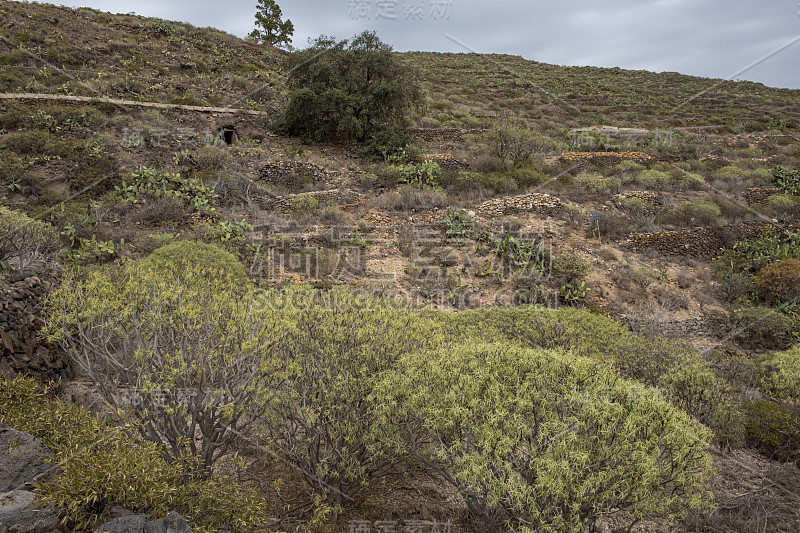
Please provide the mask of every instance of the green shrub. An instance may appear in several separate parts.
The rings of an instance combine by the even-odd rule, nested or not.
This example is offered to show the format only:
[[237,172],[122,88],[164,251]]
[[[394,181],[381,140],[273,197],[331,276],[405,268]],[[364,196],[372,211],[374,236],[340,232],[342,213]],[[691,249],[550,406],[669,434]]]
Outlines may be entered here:
[[255,398],[271,377],[271,336],[280,329],[273,316],[260,314],[260,306],[240,264],[229,254],[213,246],[181,240],[156,250],[149,257],[114,268],[70,271],[48,301],[48,320],[45,332],[51,341],[61,343],[70,355],[72,363],[96,383],[104,397],[121,417],[129,416],[140,424],[141,435],[158,443],[165,455],[176,460],[188,454],[207,472],[229,449],[232,443],[253,424],[265,406]]
[[759,384],[759,388],[767,394],[800,408],[800,344],[787,351],[774,353],[764,357],[761,362],[761,376]]
[[678,209],[677,214],[679,218],[687,221],[688,223],[696,225],[710,225],[716,222],[721,215],[721,209],[717,204],[711,201],[700,200],[685,203]]
[[766,266],[753,278],[753,285],[761,299],[769,304],[774,305],[784,302],[791,302],[800,299],[800,259],[789,258]]
[[655,386],[663,374],[678,364],[696,357],[696,352],[679,344],[658,338],[645,338],[635,334],[626,326],[606,317],[584,310],[567,308],[551,309],[534,306],[523,306],[515,308],[492,308],[464,311],[456,314],[448,313],[437,314],[438,319],[453,343],[470,342],[488,342],[510,344],[523,347],[570,348],[582,355],[602,360],[612,364],[622,372],[624,376]]
[[54,454],[53,462],[59,465],[58,473],[44,479],[34,489],[45,503],[60,508],[65,522],[71,522],[83,529],[95,524],[105,506],[114,503],[137,512],[147,513],[154,519],[162,518],[170,511],[177,511],[187,519],[195,531],[216,531],[221,527],[230,527],[235,531],[248,531],[263,520],[266,508],[264,499],[256,490],[241,488],[234,479],[222,474],[210,479],[196,479],[192,474],[197,466],[186,457],[171,463],[164,460],[161,445],[133,437],[137,428],[131,425],[111,426],[94,413],[74,403],[64,404],[43,394],[32,379],[19,377],[11,382],[0,377],[0,422],[39,438]]
[[392,442],[399,452],[412,454],[437,472],[457,489],[473,514],[482,519],[481,531],[582,531],[594,528],[598,519],[612,514],[622,528],[648,518],[681,516],[689,510],[709,507],[712,501],[708,485],[712,470],[707,448],[710,434],[698,423],[669,404],[657,391],[623,379],[600,363],[566,353],[488,345],[465,345],[432,352],[415,352],[402,358],[400,369],[387,375],[379,387],[381,415],[396,436]]
[[740,168],[733,166],[726,166],[717,170],[712,173],[712,181],[721,181],[725,182],[730,181],[745,181],[748,177],[748,172]]
[[736,309],[725,315],[713,315],[712,324],[718,335],[728,338],[746,348],[753,349],[780,349],[786,347],[790,342],[792,334],[796,331],[797,325],[793,319],[772,309],[764,307],[747,307]]
[[758,384],[759,389],[778,401],[780,409],[776,409],[772,403],[766,410],[773,413],[774,422],[765,424],[756,416],[752,417],[751,425],[755,431],[751,431],[751,437],[763,444],[768,443],[773,447],[784,445],[792,445],[796,448],[800,447],[800,344],[789,350],[771,354],[762,358],[760,362],[760,376]]
[[776,186],[780,187],[788,194],[796,196],[800,196],[800,169],[791,169],[777,165],[772,168],[773,181]]
[[375,162],[385,161],[387,162],[404,164],[414,160],[419,150],[413,143],[411,138],[405,131],[390,129],[386,129],[370,134],[359,152],[360,157]]
[[671,180],[670,174],[666,172],[655,170],[642,170],[636,178],[637,183],[649,190],[660,190],[667,186]]
[[782,194],[784,195],[774,195],[767,198],[765,210],[770,216],[777,218],[800,218],[800,196],[796,195]]
[[694,190],[700,189],[705,183],[705,179],[700,174],[685,172],[681,172],[676,174],[674,181],[678,187]]
[[413,71],[394,55],[390,46],[382,42],[374,32],[365,31],[349,40],[336,41],[332,38],[321,36],[307,48],[288,56],[285,67],[288,74],[289,102],[277,126],[279,131],[316,140],[363,140],[371,133],[401,124],[407,111],[416,106],[421,100],[421,92]]
[[213,145],[206,145],[199,148],[192,154],[192,158],[197,168],[201,172],[204,177],[211,177],[217,172],[223,170],[232,163],[233,157],[225,148]]
[[783,448],[800,446],[800,428],[797,423],[797,413],[790,407],[777,402],[766,400],[757,400],[743,403],[743,408],[745,415],[745,436],[749,445],[758,448],[762,448],[773,453]]
[[202,276],[208,273],[213,275],[210,279],[215,283],[229,285],[238,288],[245,288],[249,283],[244,267],[233,255],[217,246],[189,240],[177,241],[158,248],[140,262],[142,268],[150,272],[167,276],[181,282],[188,282],[193,279],[188,277],[188,273],[195,272]]
[[641,198],[635,197],[628,197],[618,200],[616,203],[617,207],[630,215],[634,217],[642,217],[655,211],[656,209],[651,203]]
[[315,197],[307,193],[303,193],[295,196],[290,200],[292,211],[295,212],[300,213],[314,210],[318,208],[319,202]]
[[617,175],[622,181],[622,183],[627,183],[635,180],[636,176],[646,167],[640,164],[630,160],[624,160],[616,166]]
[[157,198],[169,196],[181,200],[193,211],[209,216],[216,216],[215,204],[216,196],[212,190],[196,178],[182,178],[179,174],[161,172],[147,167],[143,167],[130,175],[130,182],[124,180],[121,185],[115,187],[116,194],[125,201],[131,203],[138,203],[149,198]]
[[633,269],[630,278],[635,284],[643,289],[645,289],[659,279],[659,274],[648,267],[642,266]]
[[550,152],[556,148],[556,143],[549,138],[532,130],[525,121],[504,119],[495,124],[484,136],[484,141],[489,147],[492,154],[504,161],[508,158],[512,161],[514,167],[518,167],[528,162],[537,154],[544,154]]
[[597,194],[605,192],[620,185],[620,182],[615,179],[607,179],[598,174],[583,172],[573,179],[573,186],[585,192],[592,194]]
[[72,156],[70,143],[58,136],[42,130],[28,130],[4,135],[0,141],[0,149],[6,149],[21,155],[37,158],[40,160],[45,157],[56,158],[68,157]]
[[388,449],[384,436],[375,430],[379,420],[372,392],[385,372],[394,368],[399,357],[412,351],[429,349],[440,345],[442,341],[440,330],[435,323],[388,300],[377,300],[364,294],[338,288],[327,292],[299,289],[264,296],[269,305],[286,320],[286,325],[276,343],[276,355],[282,366],[284,379],[262,392],[269,408],[259,425],[270,446],[282,460],[299,469],[312,492],[325,498],[335,506],[356,497],[371,480],[385,473],[398,460]]
[[659,388],[663,390],[673,404],[690,414],[702,423],[714,430],[718,439],[724,442],[739,441],[743,422],[739,417],[736,407],[729,395],[729,386],[716,376],[710,365],[702,359],[697,357],[673,367],[663,374],[659,381]]
[[54,227],[43,221],[34,219],[22,213],[0,205],[0,262],[14,261],[18,270],[23,270],[32,261],[38,258],[46,258],[58,248],[59,235]]
[[591,263],[587,260],[575,254],[568,253],[566,254],[558,254],[553,257],[552,264],[552,271],[553,275],[568,282],[571,282],[577,279],[583,278],[588,275],[591,269]]

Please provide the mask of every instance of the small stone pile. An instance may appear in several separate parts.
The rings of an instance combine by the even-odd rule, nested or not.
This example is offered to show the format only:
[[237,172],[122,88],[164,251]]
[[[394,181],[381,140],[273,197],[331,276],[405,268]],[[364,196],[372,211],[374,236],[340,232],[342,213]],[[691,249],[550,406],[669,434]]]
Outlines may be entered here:
[[377,226],[391,226],[395,223],[391,217],[379,211],[375,210],[370,210],[360,218],[369,223],[373,224]]
[[416,139],[431,142],[443,142],[448,141],[459,142],[463,142],[465,135],[482,134],[489,130],[482,128],[470,128],[466,129],[452,128],[417,128],[410,130],[410,134]]
[[746,201],[748,205],[756,205],[765,203],[768,197],[782,193],[782,189],[775,187],[766,187],[762,188],[748,188],[741,193],[742,198]]
[[657,192],[649,191],[627,191],[614,196],[615,203],[616,203],[629,198],[637,198],[642,200],[651,206],[658,207],[662,205],[662,201],[661,197]]
[[263,196],[256,198],[260,205],[263,209],[275,211],[286,214],[293,212],[293,200],[299,196],[308,196],[316,199],[319,204],[349,204],[358,203],[361,199],[363,195],[354,191],[337,189],[331,189],[322,191],[315,191],[297,194],[292,194],[280,196],[276,196],[272,198]]
[[277,162],[269,162],[257,172],[260,179],[268,183],[286,186],[291,186],[297,181],[299,176],[305,177],[309,177],[315,182],[323,180],[326,176],[326,172],[320,167],[312,163],[299,161],[281,161]]
[[0,281],[0,374],[12,378],[18,373],[31,376],[41,381],[47,381],[57,376],[66,370],[66,359],[57,346],[47,344],[38,338],[39,330],[45,325],[42,316],[42,306],[45,298],[51,289],[51,283],[30,272],[14,274],[9,280]]
[[658,158],[649,154],[641,152],[566,152],[559,157],[563,162],[572,163],[595,161],[606,163],[610,163],[619,162],[623,160],[642,161],[646,161],[657,160]]
[[551,195],[543,193],[530,193],[527,194],[497,198],[487,201],[477,206],[475,209],[480,215],[488,219],[494,218],[516,213],[533,211],[538,212],[546,216],[552,216],[557,212],[561,210],[564,206],[560,199]]

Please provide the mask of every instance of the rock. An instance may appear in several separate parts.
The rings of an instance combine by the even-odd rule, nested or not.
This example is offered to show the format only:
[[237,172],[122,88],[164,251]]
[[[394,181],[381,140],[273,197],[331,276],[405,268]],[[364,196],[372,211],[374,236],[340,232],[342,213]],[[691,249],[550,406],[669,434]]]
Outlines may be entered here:
[[0,425],[0,450],[4,450],[0,457],[0,492],[10,491],[23,488],[35,481],[37,477],[51,470],[53,465],[45,463],[44,459],[53,457],[52,452],[37,439],[31,435],[11,428],[5,425]]
[[43,382],[53,379],[66,370],[66,357],[57,345],[46,344],[37,334],[44,324],[42,305],[51,288],[51,284],[41,276],[31,271],[14,274],[11,279],[0,281],[0,374],[11,379],[17,374],[29,375]]
[[96,529],[96,533],[142,533],[147,522],[147,516],[143,514],[137,514],[120,517],[102,525]]
[[148,522],[146,515],[139,514],[125,516],[111,521],[99,527],[95,533],[191,533],[191,530],[183,517],[174,512],[170,512],[164,519]]
[[61,530],[59,519],[53,511],[37,503],[35,495],[31,492],[22,490],[16,490],[0,494],[0,529],[4,528],[10,533],[50,533]]

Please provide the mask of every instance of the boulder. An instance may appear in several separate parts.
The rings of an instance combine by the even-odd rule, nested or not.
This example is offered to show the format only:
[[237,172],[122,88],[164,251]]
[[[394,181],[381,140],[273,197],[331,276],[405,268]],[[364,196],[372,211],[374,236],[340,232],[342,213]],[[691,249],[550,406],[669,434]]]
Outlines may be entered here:
[[141,514],[124,516],[107,523],[99,527],[95,533],[191,533],[191,530],[183,517],[174,512],[170,512],[164,519],[148,522],[146,515]]
[[5,425],[0,424],[0,450],[4,450],[0,457],[0,493],[17,489],[27,488],[43,474],[51,470],[54,466],[45,460],[53,457],[53,453],[36,438],[29,434],[11,428]]
[[35,496],[32,492],[21,490],[15,490],[0,494],[0,529],[12,533],[50,533],[61,530],[58,517],[52,510],[38,503]]

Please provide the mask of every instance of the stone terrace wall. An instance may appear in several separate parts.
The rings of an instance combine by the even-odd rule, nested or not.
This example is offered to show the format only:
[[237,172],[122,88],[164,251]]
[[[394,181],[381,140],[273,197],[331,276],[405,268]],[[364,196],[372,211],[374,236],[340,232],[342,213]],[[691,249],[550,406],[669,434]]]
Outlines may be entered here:
[[[361,200],[362,194],[349,190],[332,189],[321,191],[314,191],[300,194],[306,196],[314,197],[320,205],[327,204],[351,204],[356,203]],[[289,194],[287,195],[273,197],[261,196],[255,196],[254,198],[263,209],[275,211],[282,213],[288,213],[292,212],[292,201],[299,194]]]
[[489,130],[482,128],[470,128],[466,129],[452,128],[416,128],[409,131],[414,138],[428,142],[444,142],[448,141],[459,142],[464,142],[464,135],[476,135],[484,133]]
[[536,211],[548,216],[552,216],[563,208],[563,204],[560,199],[551,195],[543,193],[532,193],[521,195],[497,198],[484,202],[474,209],[483,216],[487,218],[494,218],[521,212],[532,211]]
[[57,376],[66,370],[67,366],[64,354],[55,346],[47,344],[38,338],[38,333],[44,324],[41,314],[44,300],[51,288],[51,283],[32,274],[27,276],[18,274],[10,279],[0,281],[0,374],[10,378],[18,373],[31,376],[41,381],[46,381]]
[[734,226],[726,226],[718,229],[698,228],[687,230],[653,233],[632,233],[627,240],[621,244],[625,247],[636,252],[656,251],[664,256],[682,256],[700,259],[712,259],[722,247],[740,240],[755,238],[771,224],[763,223],[748,223]]

